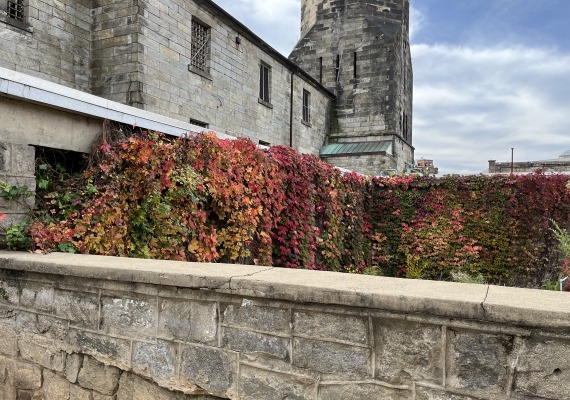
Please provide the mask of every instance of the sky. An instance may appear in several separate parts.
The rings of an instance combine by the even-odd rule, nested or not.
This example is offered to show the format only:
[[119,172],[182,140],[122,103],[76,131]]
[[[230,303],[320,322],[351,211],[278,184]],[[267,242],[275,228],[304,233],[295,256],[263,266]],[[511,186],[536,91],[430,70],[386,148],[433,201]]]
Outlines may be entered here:
[[[410,20],[414,84],[413,142],[416,160],[422,158],[433,159],[441,174],[459,173],[464,174],[483,172],[488,166],[488,160],[509,161],[514,147],[514,161],[532,161],[556,158],[570,147],[570,0],[412,0]],[[300,0],[215,0],[220,5],[281,53],[287,56],[300,38]]]

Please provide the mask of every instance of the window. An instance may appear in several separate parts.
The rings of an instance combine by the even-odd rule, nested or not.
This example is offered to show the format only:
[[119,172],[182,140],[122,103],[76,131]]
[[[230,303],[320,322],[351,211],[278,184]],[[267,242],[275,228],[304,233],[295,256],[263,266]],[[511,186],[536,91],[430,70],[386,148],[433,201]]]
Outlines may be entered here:
[[303,102],[302,117],[302,121],[306,123],[310,123],[310,94],[307,90],[303,90]]
[[24,0],[8,0],[7,3],[7,16],[12,19],[22,22],[24,22],[24,17],[25,19],[24,13],[25,9]]
[[262,63],[260,65],[260,90],[259,99],[261,102],[269,104],[270,102],[270,71],[271,67],[266,64]]
[[208,123],[197,120],[191,118],[189,121],[191,124],[204,128],[208,129],[209,125]]
[[210,28],[194,19],[193,18],[191,25],[191,57],[190,70],[199,71],[206,73],[208,73],[209,50],[210,46]]

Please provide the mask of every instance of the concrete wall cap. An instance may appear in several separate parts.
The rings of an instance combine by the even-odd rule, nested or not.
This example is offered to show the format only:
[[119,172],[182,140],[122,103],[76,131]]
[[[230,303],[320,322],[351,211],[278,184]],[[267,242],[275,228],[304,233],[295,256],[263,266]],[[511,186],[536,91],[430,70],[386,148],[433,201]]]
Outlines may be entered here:
[[458,318],[512,324],[523,327],[536,327],[560,329],[570,328],[570,295],[560,292],[471,284],[391,278],[318,271],[284,269],[271,267],[225,264],[192,263],[57,253],[44,255],[28,253],[1,251],[0,256],[0,269],[62,275],[200,289],[209,289],[242,296],[267,298],[297,302],[339,305],[418,315],[433,315],[446,318]]

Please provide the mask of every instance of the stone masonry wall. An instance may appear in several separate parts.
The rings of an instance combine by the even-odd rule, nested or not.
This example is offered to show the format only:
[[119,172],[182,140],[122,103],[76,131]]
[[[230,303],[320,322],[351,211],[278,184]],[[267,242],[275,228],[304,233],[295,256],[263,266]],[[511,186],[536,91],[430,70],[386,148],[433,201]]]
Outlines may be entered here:
[[565,293],[439,282],[429,282],[255,266],[213,265],[60,254],[42,255],[0,252],[0,385],[4,399],[181,399],[196,395],[236,399],[391,400],[570,399],[570,300]]
[[27,23],[14,26],[12,20],[6,17],[6,1],[1,2],[0,11],[0,67],[4,67],[77,89],[89,92],[91,25],[92,21],[91,12],[91,0],[26,0],[27,6]]
[[0,243],[4,242],[5,229],[14,224],[21,222],[28,217],[29,211],[34,203],[34,196],[36,183],[35,176],[35,149],[31,146],[6,142],[0,142],[0,182],[9,186],[27,187],[31,194],[29,197],[24,198],[18,197],[10,200],[2,197],[2,188],[0,188],[0,214],[5,214],[6,218],[0,221]]

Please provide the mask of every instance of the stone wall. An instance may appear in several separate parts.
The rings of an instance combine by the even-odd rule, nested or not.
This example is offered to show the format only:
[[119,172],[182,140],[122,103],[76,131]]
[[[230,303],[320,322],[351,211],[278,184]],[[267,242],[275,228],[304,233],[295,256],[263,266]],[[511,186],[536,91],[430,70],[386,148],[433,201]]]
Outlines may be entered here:
[[27,0],[23,3],[28,4],[26,12],[27,18],[25,25],[6,17],[6,0],[0,7],[0,66],[21,72],[70,87],[89,92],[91,31],[92,18],[91,13],[91,0]]
[[35,175],[35,151],[34,147],[20,144],[15,144],[7,142],[0,142],[0,184],[4,183],[8,187],[12,186],[23,187],[27,187],[29,191],[29,196],[7,199],[2,196],[3,189],[0,186],[0,214],[5,214],[6,218],[0,221],[0,243],[4,243],[5,230],[10,226],[21,222],[28,218],[29,212],[34,203],[34,196],[36,184]]
[[60,254],[42,255],[0,252],[0,381],[4,399],[182,399],[197,395],[237,399],[352,399],[383,400],[570,399],[570,299],[563,293],[476,285],[407,280],[255,266],[213,265]]

